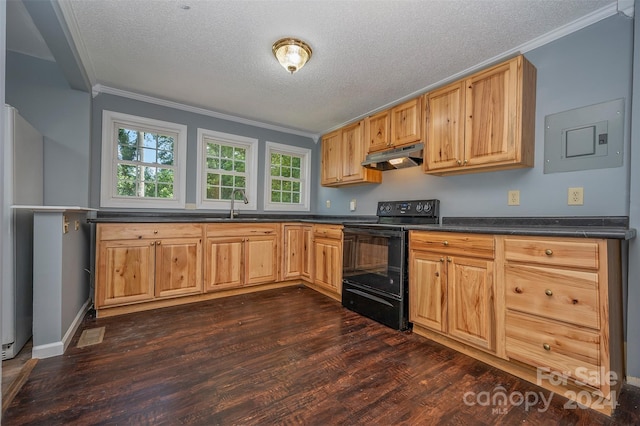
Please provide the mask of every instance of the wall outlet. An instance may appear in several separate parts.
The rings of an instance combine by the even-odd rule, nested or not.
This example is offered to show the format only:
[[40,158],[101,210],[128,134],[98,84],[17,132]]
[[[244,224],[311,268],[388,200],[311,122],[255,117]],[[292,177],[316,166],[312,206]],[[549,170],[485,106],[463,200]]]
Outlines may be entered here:
[[330,208],[331,206],[331,200],[327,199],[326,202],[326,208]]
[[519,206],[520,204],[520,194],[519,190],[512,190],[508,191],[508,205],[511,206]]
[[582,205],[584,204],[583,193],[583,187],[574,187],[572,188],[568,188],[568,205]]
[[350,202],[350,211],[355,211],[356,209],[356,199],[352,199]]

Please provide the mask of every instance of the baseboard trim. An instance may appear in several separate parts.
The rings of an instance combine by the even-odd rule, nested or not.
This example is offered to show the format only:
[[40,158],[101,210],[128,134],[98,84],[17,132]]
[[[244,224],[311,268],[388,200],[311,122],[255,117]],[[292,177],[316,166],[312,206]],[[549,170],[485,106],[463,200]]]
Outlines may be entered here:
[[77,314],[61,341],[40,345],[34,345],[32,351],[32,358],[43,359],[61,355],[63,355],[69,345],[89,308],[91,300],[89,298],[83,305]]
[[631,376],[627,376],[626,380],[628,384],[636,387],[640,387],[640,378]]

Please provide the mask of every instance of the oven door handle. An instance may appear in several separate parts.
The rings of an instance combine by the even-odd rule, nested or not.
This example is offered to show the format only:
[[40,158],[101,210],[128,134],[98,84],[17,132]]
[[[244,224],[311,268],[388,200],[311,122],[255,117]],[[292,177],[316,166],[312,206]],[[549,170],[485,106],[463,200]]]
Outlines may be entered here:
[[364,228],[344,227],[343,232],[345,234],[355,234],[369,236],[377,236],[394,238],[395,237],[402,237],[404,230],[385,230],[368,228]]

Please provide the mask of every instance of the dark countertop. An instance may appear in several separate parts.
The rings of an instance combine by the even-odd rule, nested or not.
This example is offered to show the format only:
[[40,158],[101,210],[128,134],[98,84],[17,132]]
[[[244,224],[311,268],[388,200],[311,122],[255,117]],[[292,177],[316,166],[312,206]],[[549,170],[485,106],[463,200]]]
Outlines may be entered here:
[[636,229],[628,227],[628,217],[614,217],[504,217],[484,218],[462,217],[443,217],[441,225],[416,225],[408,227],[408,229],[449,232],[483,233],[488,234],[569,237],[597,238],[629,240],[636,237]]
[[[448,217],[441,218],[442,224],[422,225],[404,225],[407,229],[431,231],[477,233],[505,235],[518,235],[597,238],[629,240],[636,237],[636,230],[628,227],[628,217],[618,216],[609,217]],[[189,223],[193,222],[208,223],[249,223],[272,222],[291,222],[337,224],[363,222],[377,222],[377,216],[337,216],[294,214],[262,214],[258,215],[242,214],[233,219],[223,214],[189,213],[108,212],[98,212],[96,217],[87,220],[92,223]]]

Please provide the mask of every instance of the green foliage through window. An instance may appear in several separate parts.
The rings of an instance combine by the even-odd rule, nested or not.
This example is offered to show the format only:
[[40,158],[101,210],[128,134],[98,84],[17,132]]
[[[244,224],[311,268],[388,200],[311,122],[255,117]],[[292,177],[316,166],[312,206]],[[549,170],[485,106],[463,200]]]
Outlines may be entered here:
[[[233,189],[238,189],[247,190],[247,182],[248,176],[247,171],[248,147],[233,144],[220,142],[209,138],[204,139],[206,150],[206,185],[205,198],[208,200],[230,200]],[[242,200],[242,194],[237,191],[233,197],[237,200]]]
[[302,157],[290,154],[272,152],[270,159],[270,174],[271,178],[270,199],[272,203],[293,204],[300,204],[302,199],[301,194]]
[[116,167],[117,171],[117,188],[116,195],[120,197],[174,199],[175,159],[176,143],[177,135],[171,135],[148,132],[143,130],[118,127]]

